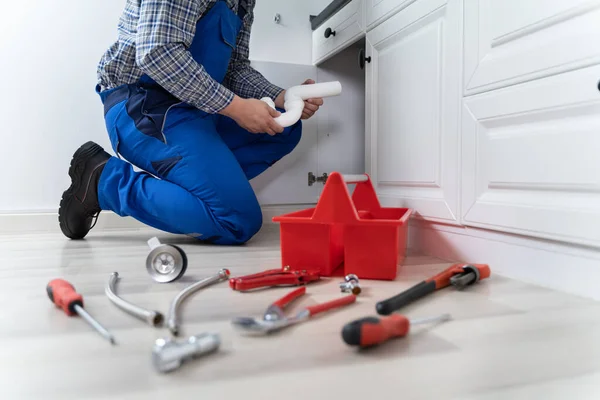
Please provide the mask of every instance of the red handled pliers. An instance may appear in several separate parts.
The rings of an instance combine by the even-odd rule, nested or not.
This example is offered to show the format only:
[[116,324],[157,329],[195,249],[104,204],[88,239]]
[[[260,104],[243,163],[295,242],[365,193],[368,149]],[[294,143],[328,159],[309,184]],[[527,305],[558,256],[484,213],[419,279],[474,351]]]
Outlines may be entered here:
[[320,279],[320,275],[319,271],[302,270],[298,271],[292,271],[289,267],[285,267],[280,270],[268,270],[260,273],[239,277],[231,278],[229,282],[230,286],[233,290],[244,291],[265,287],[280,286],[297,286],[306,284]]
[[306,293],[306,287],[301,287],[289,293],[269,306],[265,312],[262,319],[247,317],[240,317],[236,318],[231,322],[234,326],[244,333],[257,334],[267,334],[284,328],[297,323],[305,321],[317,314],[354,303],[356,300],[356,296],[352,294],[327,302],[307,307],[301,310],[294,316],[286,317],[283,310],[292,302],[302,296]]

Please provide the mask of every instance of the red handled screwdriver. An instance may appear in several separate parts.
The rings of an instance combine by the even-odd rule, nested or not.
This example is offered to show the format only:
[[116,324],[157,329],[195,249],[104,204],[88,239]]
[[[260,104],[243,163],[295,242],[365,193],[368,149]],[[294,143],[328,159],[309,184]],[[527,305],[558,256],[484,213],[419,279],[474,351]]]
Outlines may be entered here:
[[344,327],[342,331],[342,337],[346,344],[353,346],[368,347],[383,343],[390,339],[397,337],[403,337],[407,335],[411,325],[419,325],[429,323],[433,323],[446,321],[450,319],[450,314],[445,314],[435,317],[410,320],[402,315],[395,314],[388,317],[368,317],[348,323]]
[[59,279],[55,279],[48,283],[46,290],[51,301],[57,306],[61,308],[69,316],[78,315],[88,322],[92,327],[113,344],[115,344],[115,340],[112,334],[107,331],[103,326],[84,310],[83,305],[83,299],[82,295],[76,292],[74,286],[65,280]]

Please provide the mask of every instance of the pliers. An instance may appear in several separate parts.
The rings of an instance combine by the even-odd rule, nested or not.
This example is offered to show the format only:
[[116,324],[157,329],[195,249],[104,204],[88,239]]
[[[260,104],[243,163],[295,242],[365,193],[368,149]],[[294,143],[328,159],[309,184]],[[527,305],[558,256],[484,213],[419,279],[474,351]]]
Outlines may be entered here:
[[349,295],[324,303],[308,307],[300,311],[294,316],[290,317],[286,317],[283,310],[289,304],[306,293],[306,287],[301,287],[289,293],[269,306],[265,312],[262,319],[247,317],[240,317],[236,318],[231,322],[234,326],[244,333],[265,335],[297,323],[302,322],[319,313],[354,303],[356,300],[356,295]]
[[280,270],[277,269],[264,271],[260,273],[239,277],[231,278],[229,282],[230,286],[233,290],[244,291],[265,287],[280,286],[297,286],[306,284],[320,279],[320,274],[318,270],[310,271],[312,270],[291,271],[289,267],[285,267]]

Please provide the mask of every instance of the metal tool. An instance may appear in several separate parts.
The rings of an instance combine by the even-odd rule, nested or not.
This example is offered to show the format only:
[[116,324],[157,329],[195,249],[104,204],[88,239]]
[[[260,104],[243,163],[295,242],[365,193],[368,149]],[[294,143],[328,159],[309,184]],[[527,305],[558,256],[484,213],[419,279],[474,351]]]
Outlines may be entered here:
[[339,286],[342,292],[347,293],[353,293],[354,295],[358,295],[361,293],[361,289],[359,281],[359,278],[354,274],[350,274],[345,277],[345,282],[340,282]]
[[110,301],[125,312],[137,318],[146,322],[152,326],[158,326],[162,325],[164,318],[162,314],[158,311],[148,310],[128,302],[120,297],[116,293],[116,284],[119,280],[119,276],[118,272],[112,272],[105,289],[105,292]]
[[153,364],[156,370],[162,373],[167,373],[178,369],[186,361],[214,352],[219,348],[221,343],[220,336],[215,334],[204,333],[196,336],[192,336],[185,341],[175,341],[168,338],[163,338],[156,340],[152,353],[152,358]]
[[183,301],[192,294],[201,289],[225,280],[229,278],[231,272],[227,269],[221,269],[216,275],[204,279],[194,284],[189,286],[177,295],[172,302],[169,310],[167,322],[167,327],[173,335],[177,336],[179,333],[178,310]]
[[291,292],[268,307],[262,319],[258,319],[249,317],[237,317],[231,323],[242,332],[252,334],[267,334],[304,321],[317,314],[333,309],[348,305],[356,301],[356,296],[350,295],[324,303],[308,307],[302,310],[292,317],[285,317],[283,309],[293,301],[306,293],[306,287],[301,287]]
[[409,332],[411,326],[432,323],[437,323],[447,321],[452,317],[448,314],[444,314],[440,316],[410,320],[402,315],[394,315],[387,317],[380,318],[374,317],[369,317],[354,321],[345,325],[342,331],[342,337],[345,343],[352,346],[369,347],[383,343],[393,338],[406,336]]
[[[346,183],[351,183],[349,184],[356,183],[365,182],[369,180],[368,176],[365,174],[342,174],[342,180]],[[323,175],[318,177],[311,172],[308,172],[308,186],[311,186],[317,182],[325,184],[330,176],[326,173],[323,173]]]
[[149,239],[148,244],[151,250],[146,259],[146,269],[154,281],[161,283],[166,283],[175,281],[182,277],[186,272],[188,261],[185,253],[179,246],[168,244],[162,244],[157,237]]
[[446,287],[452,285],[460,290],[481,280],[489,277],[491,273],[489,266],[485,264],[454,264],[449,268],[434,276],[393,297],[376,304],[376,309],[379,314],[384,315],[388,315],[406,305],[422,297],[435,291]]
[[100,334],[114,345],[115,341],[114,336],[109,332],[103,326],[84,310],[83,296],[76,292],[74,286],[68,282],[62,279],[56,279],[51,281],[50,281],[46,287],[47,295],[54,304],[59,307],[69,316],[79,315],[81,317],[87,322]]
[[231,278],[229,282],[230,286],[233,290],[244,291],[267,287],[280,286],[295,286],[304,285],[316,281],[320,279],[320,275],[319,271],[301,270],[303,271],[292,271],[286,266],[280,270],[276,269],[264,271],[259,273],[240,277]]

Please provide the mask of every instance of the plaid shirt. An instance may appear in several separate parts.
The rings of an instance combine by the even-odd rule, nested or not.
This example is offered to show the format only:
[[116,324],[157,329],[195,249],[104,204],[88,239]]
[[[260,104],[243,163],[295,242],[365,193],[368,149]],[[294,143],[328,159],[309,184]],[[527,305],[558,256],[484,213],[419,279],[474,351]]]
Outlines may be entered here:
[[[248,0],[248,11],[244,19],[223,85],[215,81],[206,71],[203,66],[195,62],[187,49],[193,41],[197,22],[218,0],[127,0],[125,9],[120,19],[118,29],[118,39],[103,56],[98,67],[98,83],[104,88],[113,88],[120,85],[134,83],[145,73],[164,88],[179,99],[208,113],[217,113],[230,104],[235,94],[243,98],[256,98],[269,97],[275,99],[283,90],[270,83],[258,72],[251,67],[248,57],[251,26],[254,19],[253,10],[257,0]],[[227,0],[228,7],[237,13],[238,0]]]

